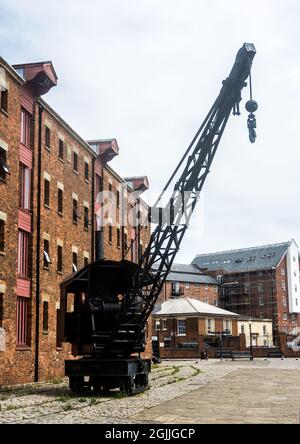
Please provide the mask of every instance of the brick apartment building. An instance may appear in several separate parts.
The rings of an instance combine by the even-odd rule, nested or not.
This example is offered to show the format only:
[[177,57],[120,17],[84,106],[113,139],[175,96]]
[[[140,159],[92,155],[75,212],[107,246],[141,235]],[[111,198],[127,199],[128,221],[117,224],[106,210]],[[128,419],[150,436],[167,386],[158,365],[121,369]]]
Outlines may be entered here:
[[196,266],[203,272],[216,278],[219,284],[219,292],[220,306],[230,311],[255,318],[266,319],[272,319],[275,344],[278,333],[283,333],[295,335],[300,327],[300,292],[299,269],[299,252],[295,240],[287,242],[276,244],[207,254],[197,255],[191,263]]
[[[60,306],[60,296],[59,287],[62,280],[96,258],[123,259],[128,250],[127,259],[137,260],[150,239],[150,226],[141,228],[137,237],[137,228],[123,227],[121,219],[103,227],[99,224],[99,216],[102,210],[97,201],[98,192],[106,190],[115,195],[122,212],[128,214],[136,204],[131,196],[148,188],[147,177],[122,179],[108,164],[119,152],[116,139],[98,140],[93,144],[88,144],[40,97],[57,84],[57,77],[51,62],[27,64],[12,67],[0,58],[0,292],[0,385],[23,383],[63,376],[65,359],[70,357],[70,345],[61,343],[57,330]],[[147,211],[147,204],[139,197],[138,202],[139,212]]]
[[162,291],[157,301],[157,305],[158,305],[170,299],[183,297],[194,298],[209,304],[217,306],[218,304],[218,285],[216,280],[214,277],[207,275],[202,272],[194,265],[190,265],[174,263],[167,278]]

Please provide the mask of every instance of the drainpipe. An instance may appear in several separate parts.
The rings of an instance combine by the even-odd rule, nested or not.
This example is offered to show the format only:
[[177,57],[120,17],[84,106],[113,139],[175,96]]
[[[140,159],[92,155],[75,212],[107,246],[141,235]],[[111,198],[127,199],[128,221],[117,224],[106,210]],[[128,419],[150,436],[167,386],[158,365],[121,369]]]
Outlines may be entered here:
[[39,338],[40,310],[40,257],[41,235],[40,231],[41,225],[41,171],[42,149],[42,126],[43,106],[39,103],[38,114],[38,148],[37,181],[37,218],[36,227],[37,231],[36,250],[36,320],[35,343],[35,352],[34,375],[34,381],[37,382],[39,381]]
[[93,157],[92,162],[92,206],[91,225],[91,242],[92,240],[91,247],[91,261],[93,262],[95,259],[95,238],[96,234],[95,229],[95,160]]

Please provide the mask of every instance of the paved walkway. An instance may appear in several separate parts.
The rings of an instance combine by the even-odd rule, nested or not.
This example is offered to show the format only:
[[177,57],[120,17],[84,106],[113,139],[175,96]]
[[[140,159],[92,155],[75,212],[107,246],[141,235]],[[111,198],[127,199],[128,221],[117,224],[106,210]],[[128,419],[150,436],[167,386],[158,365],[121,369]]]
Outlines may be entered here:
[[299,423],[300,397],[300,360],[292,359],[255,359],[254,361],[244,360],[237,361],[225,360],[221,362],[217,360],[199,361],[164,361],[161,365],[153,366],[150,378],[150,390],[135,396],[127,397],[117,392],[106,397],[80,396],[72,394],[68,387],[68,380],[63,380],[45,384],[41,383],[18,388],[0,389],[0,423],[84,423],[125,424],[154,423],[162,424],[175,423],[288,423]]
[[215,380],[194,391],[158,405],[128,418],[132,421],[139,423],[210,423],[299,423],[300,407],[300,369],[268,368],[250,368],[240,368],[226,375],[222,379]]

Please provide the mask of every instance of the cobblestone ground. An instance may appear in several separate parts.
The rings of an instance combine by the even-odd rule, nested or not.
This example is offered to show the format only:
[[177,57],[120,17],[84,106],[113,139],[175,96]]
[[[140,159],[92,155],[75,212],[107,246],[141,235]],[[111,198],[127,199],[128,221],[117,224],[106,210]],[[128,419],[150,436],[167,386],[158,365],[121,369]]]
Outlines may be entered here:
[[[300,396],[300,361],[292,359],[279,360],[256,360],[252,361],[222,361],[213,360],[205,361],[166,361],[152,369],[150,387],[148,391],[132,397],[124,397],[117,392],[109,397],[75,396],[69,391],[67,379],[50,383],[0,390],[0,423],[94,423],[119,424],[134,423],[243,422],[279,422],[280,411],[284,422],[299,422]],[[276,412],[276,421],[273,414],[274,408]]]

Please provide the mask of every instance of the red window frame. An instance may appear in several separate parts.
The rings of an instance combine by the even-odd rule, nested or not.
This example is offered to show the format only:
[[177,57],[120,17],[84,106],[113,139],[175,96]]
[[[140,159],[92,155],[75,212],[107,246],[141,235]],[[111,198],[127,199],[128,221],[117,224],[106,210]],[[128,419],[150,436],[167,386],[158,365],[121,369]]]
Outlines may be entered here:
[[16,343],[18,347],[27,347],[28,345],[28,308],[29,302],[28,304],[29,299],[27,298],[21,297],[17,297],[16,318]]
[[29,241],[29,237],[28,233],[25,232],[20,230],[18,236],[18,272],[19,276],[26,277],[28,277],[28,265]]
[[21,130],[20,137],[21,143],[25,146],[29,148],[31,148],[31,144],[32,140],[31,135],[31,115],[26,110],[22,108],[21,111]]
[[26,210],[30,211],[31,199],[31,169],[29,168],[25,165],[21,163],[20,162],[19,171],[19,207]]

